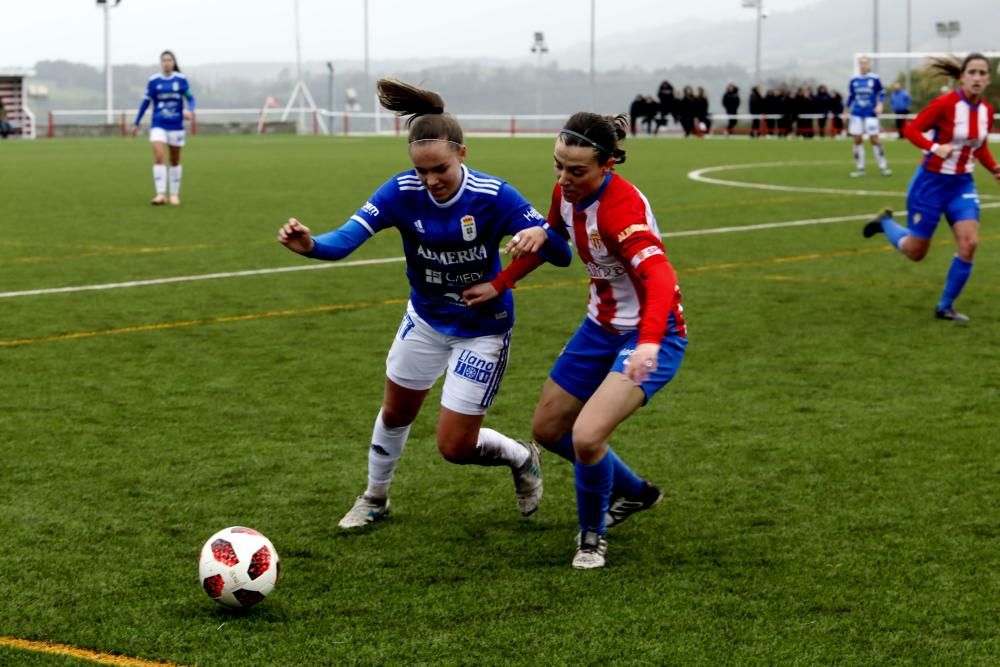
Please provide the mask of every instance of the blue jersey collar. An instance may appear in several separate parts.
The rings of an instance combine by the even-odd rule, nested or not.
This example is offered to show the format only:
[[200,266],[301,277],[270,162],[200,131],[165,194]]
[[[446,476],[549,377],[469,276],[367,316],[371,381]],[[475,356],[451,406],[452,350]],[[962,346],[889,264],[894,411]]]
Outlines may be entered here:
[[612,177],[613,172],[609,171],[600,187],[596,192],[580,201],[579,203],[574,206],[575,210],[582,211],[589,207],[601,197],[606,189]]
[[462,179],[459,187],[453,195],[446,201],[442,203],[434,199],[429,190],[426,191],[429,199],[439,208],[447,208],[451,206],[460,199],[465,190],[468,178],[468,170],[464,163],[460,165],[462,172]]

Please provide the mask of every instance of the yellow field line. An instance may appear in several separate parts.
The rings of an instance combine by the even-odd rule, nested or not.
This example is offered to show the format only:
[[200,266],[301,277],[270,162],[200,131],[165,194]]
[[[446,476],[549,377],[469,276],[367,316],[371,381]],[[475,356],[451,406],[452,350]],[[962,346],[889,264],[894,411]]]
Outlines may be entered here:
[[[187,327],[313,314],[325,312],[357,310],[376,306],[405,303],[406,299],[397,298],[379,301],[348,304],[334,304],[307,308],[273,311],[172,322],[157,323],[109,329],[67,333],[42,337],[0,340],[0,348],[24,346],[34,344],[72,340],[142,332],[167,330]],[[822,253],[811,253],[803,255],[769,258],[678,269],[679,275],[799,262],[838,257],[893,251],[889,246],[880,246]],[[518,290],[552,289],[572,285],[587,284],[587,279],[518,286]],[[982,240],[998,239],[1000,235],[982,236]],[[942,239],[934,242],[935,245],[950,243],[950,240]]]
[[49,642],[27,640],[4,636],[0,636],[0,646],[40,653],[63,655],[104,665],[112,665],[120,667],[180,667],[174,663],[159,662],[83,649],[69,645]]
[[171,246],[147,246],[125,247],[112,246],[104,247],[97,246],[90,252],[56,255],[43,255],[0,259],[0,264],[11,264],[34,263],[49,261],[61,261],[67,259],[110,256],[152,254],[207,249],[216,249],[229,246],[240,245],[252,245],[273,242],[260,240],[220,243],[207,243]]

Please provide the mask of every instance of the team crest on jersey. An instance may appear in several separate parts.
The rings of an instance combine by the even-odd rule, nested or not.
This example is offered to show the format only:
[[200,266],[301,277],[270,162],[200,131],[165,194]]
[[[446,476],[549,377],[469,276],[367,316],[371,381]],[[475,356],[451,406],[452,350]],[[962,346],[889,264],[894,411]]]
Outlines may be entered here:
[[175,81],[172,87],[175,92],[179,91],[179,83]]
[[461,218],[461,224],[463,239],[466,241],[471,241],[475,240],[477,233],[475,219],[472,215],[466,215]]
[[922,219],[922,215],[920,213],[916,213],[914,216],[914,223],[920,223]]
[[602,239],[600,235],[596,230],[589,235],[589,246],[594,250],[600,252],[604,252],[604,247]]

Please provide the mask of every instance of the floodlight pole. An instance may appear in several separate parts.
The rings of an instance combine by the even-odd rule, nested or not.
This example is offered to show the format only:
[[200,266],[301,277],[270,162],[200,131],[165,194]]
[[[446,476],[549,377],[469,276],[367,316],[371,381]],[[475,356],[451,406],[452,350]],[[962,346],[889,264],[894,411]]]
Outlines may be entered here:
[[761,83],[761,52],[762,34],[763,12],[763,0],[758,0],[756,7],[757,9],[756,36],[755,63],[755,85],[759,86]]
[[[912,19],[912,0],[907,0],[906,5],[906,51],[909,52],[912,50],[911,41]],[[912,96],[912,82],[910,62],[909,57],[905,61],[906,76],[905,74],[906,89]]]
[[595,40],[596,16],[595,12],[596,8],[596,0],[591,0],[590,42],[590,77],[589,81],[590,107],[592,111],[596,111],[595,105],[596,101],[595,70]]
[[[879,52],[879,4],[878,0],[873,0],[873,47],[872,52],[876,54]],[[873,69],[878,70],[877,64]]]
[[109,125],[114,122],[113,117],[113,77],[110,56],[110,0],[103,1],[104,21],[104,43],[105,77],[106,117],[106,121]]
[[[370,67],[369,54],[369,7],[368,0],[364,0],[363,6],[364,10],[364,25],[363,29],[364,41],[364,81],[362,91],[361,100],[365,100],[367,96],[369,88]],[[373,102],[373,109],[376,107]]]

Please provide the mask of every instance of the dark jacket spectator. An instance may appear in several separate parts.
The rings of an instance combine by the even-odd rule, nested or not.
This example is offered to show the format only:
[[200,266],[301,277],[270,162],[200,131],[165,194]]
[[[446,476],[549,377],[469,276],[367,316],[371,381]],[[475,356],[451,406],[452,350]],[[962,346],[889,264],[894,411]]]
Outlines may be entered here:
[[818,121],[818,132],[821,137],[826,135],[826,128],[829,116],[831,111],[832,99],[825,85],[820,85],[814,97],[814,105],[815,113],[820,114],[821,118]]
[[642,95],[638,94],[631,103],[629,108],[630,126],[631,135],[634,136],[637,134],[637,123],[644,110],[644,99]]
[[796,119],[796,134],[803,138],[809,139],[813,138],[815,130],[813,120],[811,116],[814,112],[814,108],[813,99],[811,91],[808,87],[803,86],[798,89],[793,104],[794,104]]
[[738,113],[740,102],[738,87],[731,83],[727,87],[722,99],[722,104],[726,114],[730,117],[727,124],[727,134],[732,134],[737,123],[736,119],[731,117]]
[[844,104],[842,96],[838,91],[834,91],[831,97],[830,110],[832,121],[833,131],[833,136],[838,136],[843,133],[844,128],[843,121]]
[[697,132],[708,134],[711,128],[711,117],[709,111],[709,102],[706,91],[703,87],[699,87],[697,95],[695,99],[694,116]]
[[674,87],[667,80],[663,80],[660,85],[657,94],[659,105],[660,120],[658,120],[658,126],[663,125],[667,125],[667,120],[669,116],[673,115],[676,121],[677,115],[675,109],[676,104]]
[[695,121],[695,99],[694,92],[691,86],[685,86],[683,89],[683,96],[676,101],[677,114],[685,136],[689,136],[694,133]]
[[0,138],[5,139],[8,137],[11,132],[11,126],[7,119],[7,113],[1,98],[0,101]]
[[748,105],[750,114],[754,116],[751,124],[750,137],[755,138],[760,137],[761,123],[760,115],[764,113],[765,103],[765,99],[762,95],[759,86],[754,86],[751,91]]

